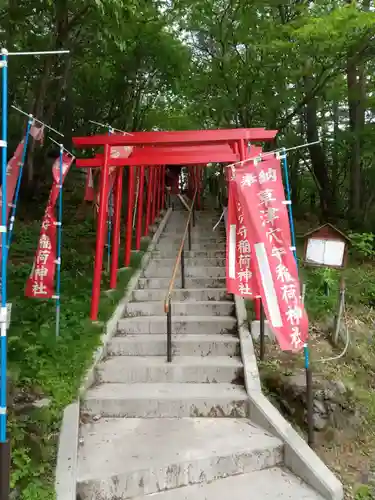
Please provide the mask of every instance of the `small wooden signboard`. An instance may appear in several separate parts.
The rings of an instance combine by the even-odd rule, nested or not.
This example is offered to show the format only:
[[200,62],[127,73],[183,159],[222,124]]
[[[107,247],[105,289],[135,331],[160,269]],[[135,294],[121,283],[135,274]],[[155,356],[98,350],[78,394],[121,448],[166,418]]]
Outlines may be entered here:
[[329,223],[327,223],[309,232],[304,235],[304,263],[307,265],[319,267],[327,267],[339,269],[343,269],[346,265],[350,240],[346,235]]

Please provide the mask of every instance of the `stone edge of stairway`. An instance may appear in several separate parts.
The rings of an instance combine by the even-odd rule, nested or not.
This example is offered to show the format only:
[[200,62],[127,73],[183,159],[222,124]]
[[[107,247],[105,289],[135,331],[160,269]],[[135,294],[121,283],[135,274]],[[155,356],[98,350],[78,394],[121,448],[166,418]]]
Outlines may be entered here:
[[[69,405],[65,408],[61,425],[58,446],[57,462],[55,472],[55,486],[56,500],[76,500],[77,456],[77,452],[79,444],[79,431],[80,403],[79,400]],[[122,317],[127,304],[132,296],[133,292],[136,288],[138,281],[149,262],[152,254],[164,230],[172,212],[170,207],[161,219],[148,248],[143,257],[139,268],[134,274],[128,284],[125,295],[118,304],[112,316],[104,326],[100,341],[100,345],[94,353],[92,365],[87,371],[80,388],[79,393],[79,397],[94,383],[94,374],[97,366],[106,353],[107,346],[112,337],[116,334],[118,321]]]
[[265,396],[262,391],[257,362],[252,337],[248,325],[247,314],[243,297],[234,296],[240,343],[240,350],[244,367],[245,386],[249,399],[249,417],[251,421],[282,440],[285,446],[284,457],[285,466],[328,500],[342,500],[344,496],[343,485],[324,463],[284,418]]

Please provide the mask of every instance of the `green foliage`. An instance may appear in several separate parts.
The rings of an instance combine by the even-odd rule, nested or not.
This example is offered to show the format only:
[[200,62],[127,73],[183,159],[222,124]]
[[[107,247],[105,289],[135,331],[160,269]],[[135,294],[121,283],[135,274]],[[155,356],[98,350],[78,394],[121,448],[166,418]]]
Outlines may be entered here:
[[336,306],[338,293],[340,276],[338,272],[332,269],[326,268],[305,268],[302,270],[303,274],[303,281],[306,285],[306,295],[305,299],[307,312],[311,318],[322,318],[333,312]]
[[353,249],[359,256],[366,258],[371,258],[375,256],[375,235],[372,233],[356,233],[352,232],[349,234]]
[[[61,334],[59,338],[55,338],[55,307],[53,301],[39,301],[24,297],[25,283],[30,271],[40,227],[40,222],[21,223],[17,220],[13,245],[10,252],[9,279],[9,299],[12,304],[12,317],[8,340],[9,370],[11,381],[11,403],[8,428],[12,438],[12,486],[21,490],[21,500],[52,500],[54,496],[54,471],[58,433],[64,407],[75,398],[85,372],[91,362],[93,353],[98,344],[102,328],[89,322],[92,271],[95,235],[93,220],[89,218],[80,222],[68,211],[65,218],[63,238],[61,314]],[[98,320],[106,321],[122,296],[134,269],[138,267],[142,256],[141,252],[132,254],[131,268],[119,273],[118,288],[109,295],[102,295]],[[31,407],[29,402],[37,398],[49,398],[50,406],[40,409]],[[108,286],[108,276],[104,275],[103,290]],[[143,242],[143,248],[147,247],[147,242]]]
[[374,498],[374,493],[373,488],[367,485],[361,485],[356,489],[355,496],[355,500],[373,500]]

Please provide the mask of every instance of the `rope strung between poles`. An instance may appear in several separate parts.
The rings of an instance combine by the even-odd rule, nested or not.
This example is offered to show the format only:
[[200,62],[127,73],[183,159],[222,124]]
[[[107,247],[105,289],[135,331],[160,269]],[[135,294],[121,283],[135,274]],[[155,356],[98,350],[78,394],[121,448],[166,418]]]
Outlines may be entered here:
[[115,128],[108,124],[106,125],[102,123],[91,120],[89,120],[90,123],[109,129],[113,131],[112,133],[115,131],[121,133],[125,135],[133,136],[133,134],[124,131],[119,129]]
[[244,159],[246,160],[239,161],[226,165],[225,168],[230,168],[234,169],[236,166],[240,166],[245,164],[251,161],[257,163],[266,157],[279,154],[282,152],[284,154],[288,152],[313,145],[318,144],[322,141],[318,140],[313,142],[307,143],[289,148],[280,148],[269,152],[261,153],[255,156]]
[[62,137],[64,137],[64,135],[62,133],[48,125],[42,121],[34,117],[31,114],[27,113],[14,105],[11,105],[11,108],[15,109],[15,110],[24,115],[29,117],[33,117],[33,120],[46,128]]

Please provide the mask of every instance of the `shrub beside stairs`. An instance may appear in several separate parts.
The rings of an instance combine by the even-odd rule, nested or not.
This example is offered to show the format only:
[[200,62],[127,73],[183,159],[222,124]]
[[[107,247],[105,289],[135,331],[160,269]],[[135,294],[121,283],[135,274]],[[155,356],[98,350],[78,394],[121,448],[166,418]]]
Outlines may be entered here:
[[173,363],[166,362],[166,317],[164,313],[164,300],[187,218],[187,211],[175,210],[171,215],[150,261],[128,303],[125,317],[119,321],[117,333],[109,343],[106,357],[97,366],[95,384],[87,391],[82,402],[77,481],[77,492],[79,500],[116,500],[154,498],[158,500],[282,499],[315,500],[323,498],[284,466],[285,442],[249,420],[249,397],[244,384],[244,368],[233,297],[228,295],[225,288],[225,233],[223,224],[213,234],[212,229],[218,218],[217,213],[205,211],[197,213],[197,223],[192,232],[192,252],[186,252],[186,288],[182,290],[178,274],[172,303]]

